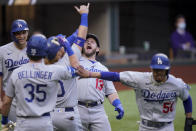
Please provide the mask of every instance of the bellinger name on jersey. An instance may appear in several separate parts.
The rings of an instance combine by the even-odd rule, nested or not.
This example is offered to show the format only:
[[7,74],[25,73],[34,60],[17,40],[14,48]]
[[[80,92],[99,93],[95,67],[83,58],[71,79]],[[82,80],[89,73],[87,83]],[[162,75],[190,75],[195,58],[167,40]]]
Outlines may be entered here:
[[27,78],[40,79],[46,79],[51,80],[52,74],[52,72],[44,71],[25,71],[27,70],[18,72],[18,78],[21,79]]

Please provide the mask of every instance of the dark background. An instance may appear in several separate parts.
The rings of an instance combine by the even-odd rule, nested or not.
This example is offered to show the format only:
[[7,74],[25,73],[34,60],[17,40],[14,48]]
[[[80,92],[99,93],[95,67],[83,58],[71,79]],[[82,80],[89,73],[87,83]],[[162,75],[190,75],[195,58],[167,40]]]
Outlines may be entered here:
[[[168,51],[170,47],[170,35],[174,29],[174,21],[177,14],[183,14],[186,18],[187,24],[187,28],[192,34],[195,39],[196,37],[196,30],[195,26],[196,20],[195,16],[196,9],[196,5],[194,1],[188,0],[154,0],[150,1],[138,0],[130,0],[119,1],[121,0],[109,1],[98,0],[91,2],[91,12],[89,18],[89,23],[91,23],[96,16],[96,13],[102,11],[102,7],[111,4],[118,6],[119,14],[119,33],[119,41],[112,42],[112,51],[114,52],[118,50],[120,45],[126,46],[126,53],[133,52],[139,48],[143,47],[143,41],[149,41],[150,45],[151,51],[160,51],[168,54]],[[47,36],[54,35],[58,33],[64,33],[70,35],[79,24],[80,18],[73,10],[73,6],[81,4],[81,2],[71,1],[53,0],[47,1],[42,0],[38,0],[36,6],[7,6],[5,0],[0,2],[0,40],[1,46],[11,41],[10,36],[10,29],[12,21],[18,18],[22,18],[27,20],[31,30],[30,34],[35,31],[40,31]],[[67,17],[62,17],[65,15]]]

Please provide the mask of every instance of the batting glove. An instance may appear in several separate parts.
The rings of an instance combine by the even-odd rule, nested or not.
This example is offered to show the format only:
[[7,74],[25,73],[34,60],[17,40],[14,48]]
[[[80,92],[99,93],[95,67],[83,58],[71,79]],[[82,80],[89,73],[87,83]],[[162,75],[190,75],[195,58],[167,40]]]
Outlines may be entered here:
[[72,56],[74,53],[72,49],[71,48],[70,44],[65,37],[61,36],[57,36],[58,40],[61,45],[62,46],[63,46],[69,56]]
[[192,126],[194,123],[194,122],[193,118],[186,118],[185,122],[184,131],[192,131]]
[[123,118],[124,114],[124,110],[121,103],[119,99],[115,99],[112,103],[112,104],[115,108],[115,111],[118,111],[119,114],[116,116],[116,119],[120,119],[119,120]]

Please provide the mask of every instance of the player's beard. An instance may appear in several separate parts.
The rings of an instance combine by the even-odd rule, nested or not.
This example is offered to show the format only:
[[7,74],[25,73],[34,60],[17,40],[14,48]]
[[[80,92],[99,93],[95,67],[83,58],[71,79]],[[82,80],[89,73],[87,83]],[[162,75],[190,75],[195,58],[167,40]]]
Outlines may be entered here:
[[91,57],[96,54],[96,49],[92,49],[92,51],[91,52],[85,51],[88,50],[83,48],[83,52],[85,55],[85,56],[89,58],[90,57]]

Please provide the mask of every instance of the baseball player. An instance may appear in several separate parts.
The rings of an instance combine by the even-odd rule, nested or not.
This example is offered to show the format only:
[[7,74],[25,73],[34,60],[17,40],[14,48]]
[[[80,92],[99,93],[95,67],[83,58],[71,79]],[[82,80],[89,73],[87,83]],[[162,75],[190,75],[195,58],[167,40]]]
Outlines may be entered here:
[[[103,72],[99,73],[93,72],[88,72],[85,76],[95,77],[103,79],[115,81],[119,81],[128,86],[133,87],[136,94],[136,100],[140,114],[141,120],[140,124],[139,131],[174,131],[173,121],[175,117],[176,111],[176,105],[178,96],[183,102],[186,118],[185,131],[192,131],[192,126],[193,122],[192,115],[192,101],[189,92],[190,87],[179,78],[174,77],[173,75],[169,74],[170,67],[170,63],[168,58],[165,54],[159,53],[153,56],[150,66],[153,72],[139,72],[127,71],[118,73],[114,72]],[[81,67],[80,69],[84,71]]]
[[[1,96],[0,101],[2,100],[5,88],[8,83],[8,81],[13,70],[19,67],[24,64],[28,63],[29,61],[29,59],[26,54],[26,48],[27,40],[29,29],[27,24],[25,20],[20,19],[16,19],[12,24],[11,31],[11,37],[13,41],[5,45],[0,47],[0,93]],[[9,115],[9,120],[16,121],[15,100],[14,100],[12,104],[11,109]]]
[[[103,102],[104,102],[104,98],[106,95],[112,105],[115,106],[115,110],[119,112],[119,115],[115,118],[120,119],[124,116],[124,111],[115,88],[112,82],[100,79],[92,78],[88,78],[86,79],[82,79],[78,80],[78,107],[83,127],[84,131],[111,131],[111,129],[109,121],[104,109]],[[95,59],[97,54],[99,53],[99,49],[100,45],[97,37],[93,34],[88,34],[87,37],[84,47],[82,51],[83,52],[82,56],[80,60],[80,65],[82,65],[85,69],[93,72],[97,72],[108,71],[108,69],[103,65]]]
[[17,119],[15,131],[19,131],[53,131],[52,121],[50,116],[50,112],[54,109],[56,103],[58,90],[57,89],[58,81],[61,80],[69,79],[73,77],[75,72],[73,68],[69,66],[64,66],[64,67],[56,65],[45,65],[42,60],[46,55],[47,40],[44,35],[38,34],[40,35],[33,35],[30,39],[27,46],[27,54],[30,60],[30,62],[24,65],[19,68],[14,70],[5,89],[5,95],[3,103],[2,112],[3,117],[2,118],[2,125],[6,125],[8,121],[7,117],[13,97],[17,98],[16,99],[16,111]]
[[[80,131],[82,130],[82,126],[77,106],[77,98],[78,100],[77,93],[77,78],[73,78],[69,80],[63,80],[59,81],[59,85],[60,87],[58,92],[57,99],[56,107],[53,112],[51,112],[52,121],[54,126],[54,130],[57,131]],[[48,64],[54,64],[63,66],[67,65],[71,65],[76,68],[79,66],[78,59],[73,57],[74,61],[75,62],[70,62],[68,58],[70,55],[69,47],[65,46],[64,47],[66,50],[65,55],[60,45],[67,45],[63,43],[65,42],[62,38],[62,36],[57,35],[59,44],[54,44],[50,46],[49,45],[47,59],[44,61]],[[78,8],[79,7],[75,7],[77,11],[81,14],[81,23],[78,29],[78,33],[76,41],[72,46],[72,48],[74,52],[78,58],[81,57],[81,51],[85,41],[88,27],[88,21],[89,3],[86,7],[86,5],[82,5]],[[48,39],[49,43],[55,39],[56,39],[56,37],[52,37]]]

